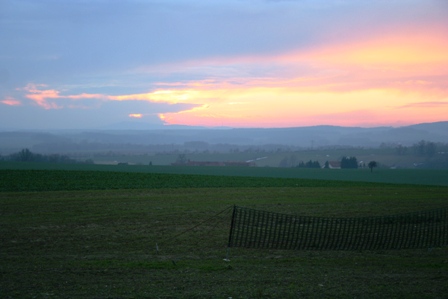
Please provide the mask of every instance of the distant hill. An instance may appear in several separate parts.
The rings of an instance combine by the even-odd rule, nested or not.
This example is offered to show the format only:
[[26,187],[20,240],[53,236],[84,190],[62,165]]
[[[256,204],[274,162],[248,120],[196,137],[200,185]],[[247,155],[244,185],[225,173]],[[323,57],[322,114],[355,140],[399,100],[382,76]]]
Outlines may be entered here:
[[24,148],[37,149],[41,148],[52,149],[57,152],[59,148],[72,147],[72,150],[82,150],[84,144],[101,144],[108,145],[117,144],[136,145],[179,144],[199,142],[211,144],[252,145],[286,145],[309,148],[313,147],[334,146],[377,147],[384,143],[411,145],[423,140],[437,142],[448,143],[448,121],[444,122],[426,123],[395,128],[387,127],[362,128],[358,127],[320,126],[281,128],[226,128],[180,127],[164,127],[148,130],[137,129],[117,130],[53,131],[49,132],[27,131],[6,131],[0,132],[0,154],[4,154]]

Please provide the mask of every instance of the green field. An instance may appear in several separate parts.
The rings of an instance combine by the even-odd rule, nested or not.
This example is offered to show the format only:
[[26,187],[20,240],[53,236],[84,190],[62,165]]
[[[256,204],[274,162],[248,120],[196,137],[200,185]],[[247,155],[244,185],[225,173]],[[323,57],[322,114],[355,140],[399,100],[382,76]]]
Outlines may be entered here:
[[231,216],[231,206],[236,205],[270,211],[303,215],[345,217],[387,215],[443,207],[448,204],[448,188],[438,176],[447,172],[420,172],[419,175],[432,175],[433,184],[423,180],[413,181],[417,175],[409,173],[399,184],[349,181],[350,176],[372,175],[367,171],[346,172],[344,181],[337,181],[335,177],[320,180],[300,178],[297,173],[283,173],[257,172],[253,169],[193,168],[149,168],[130,167],[100,168],[96,165],[72,166],[2,164],[0,172],[0,232],[2,243],[0,251],[0,298],[328,298],[445,298],[448,291],[448,247],[390,251],[293,251],[226,248]]
[[372,172],[368,169],[314,169],[292,168],[262,167],[209,167],[163,166],[131,165],[65,164],[50,163],[14,162],[0,162],[0,170],[68,170],[112,172],[142,173],[149,174],[172,174],[195,175],[231,176],[238,177],[238,181],[245,177],[283,178],[294,179],[306,179],[334,181],[368,182],[379,183],[410,184],[448,186],[448,169],[439,170],[433,169],[388,169],[382,168],[376,169]]

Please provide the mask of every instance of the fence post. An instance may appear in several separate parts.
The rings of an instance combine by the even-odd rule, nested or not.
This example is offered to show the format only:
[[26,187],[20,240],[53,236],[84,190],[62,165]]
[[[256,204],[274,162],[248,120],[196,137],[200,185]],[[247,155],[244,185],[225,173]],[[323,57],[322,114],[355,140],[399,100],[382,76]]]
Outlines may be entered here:
[[228,244],[228,248],[232,247],[232,241],[234,225],[235,219],[236,209],[236,205],[234,205],[232,215],[230,230],[229,235]]

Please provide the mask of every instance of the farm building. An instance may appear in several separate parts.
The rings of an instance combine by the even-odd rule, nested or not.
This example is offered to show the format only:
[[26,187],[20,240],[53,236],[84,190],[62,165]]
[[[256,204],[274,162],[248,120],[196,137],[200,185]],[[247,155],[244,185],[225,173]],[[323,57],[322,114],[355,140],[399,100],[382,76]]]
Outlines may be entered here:
[[328,168],[331,169],[341,169],[341,162],[339,161],[328,161]]

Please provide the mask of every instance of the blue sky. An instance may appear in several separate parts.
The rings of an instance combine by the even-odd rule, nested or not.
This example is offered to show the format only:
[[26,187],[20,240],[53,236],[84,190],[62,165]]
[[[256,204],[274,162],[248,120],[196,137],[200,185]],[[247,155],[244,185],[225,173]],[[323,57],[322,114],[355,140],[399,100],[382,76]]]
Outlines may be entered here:
[[330,125],[365,126],[388,125],[397,126],[415,123],[447,120],[445,116],[448,111],[448,2],[443,0],[417,1],[408,0],[382,1],[292,1],[188,1],[184,0],[152,1],[132,0],[126,1],[0,0],[0,129],[51,129],[98,128],[125,121],[147,124],[172,124],[247,127],[281,127],[323,124]]

